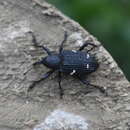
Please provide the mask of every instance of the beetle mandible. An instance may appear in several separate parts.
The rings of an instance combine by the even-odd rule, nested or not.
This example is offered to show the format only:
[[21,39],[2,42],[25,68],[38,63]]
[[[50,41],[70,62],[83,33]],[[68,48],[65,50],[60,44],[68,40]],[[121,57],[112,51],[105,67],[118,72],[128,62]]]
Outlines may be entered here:
[[[62,99],[63,94],[63,90],[61,86],[61,73],[72,75],[74,77],[78,78],[83,84],[91,86],[98,88],[101,92],[104,92],[104,89],[98,86],[92,84],[88,81],[86,80],[86,76],[93,72],[95,72],[99,66],[99,64],[96,59],[93,55],[89,53],[93,48],[97,47],[95,44],[86,42],[77,50],[64,50],[63,48],[63,44],[66,42],[67,38],[67,32],[65,32],[63,41],[62,41],[60,46],[59,48],[59,52],[57,53],[52,53],[49,49],[44,46],[38,45],[38,43],[34,34],[32,31],[28,32],[32,35],[32,42],[33,42],[35,47],[39,47],[43,49],[47,54],[47,56],[43,58],[39,61],[34,63],[33,65],[42,64],[51,69],[51,70],[44,74],[41,79],[38,80],[33,82],[30,86],[28,90],[29,91],[33,88],[34,88],[36,84],[43,80],[48,78],[53,72],[57,71],[58,73],[58,80],[60,92],[60,96]],[[82,51],[82,50],[89,45],[93,47],[92,48],[88,50],[87,51],[87,52]]]

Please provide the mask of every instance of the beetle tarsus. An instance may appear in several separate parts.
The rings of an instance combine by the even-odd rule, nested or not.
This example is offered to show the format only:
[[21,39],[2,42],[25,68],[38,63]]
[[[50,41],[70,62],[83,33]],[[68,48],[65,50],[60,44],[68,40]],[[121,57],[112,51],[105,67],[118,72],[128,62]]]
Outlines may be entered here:
[[35,86],[37,82],[33,82],[29,87],[27,91],[28,92],[30,92]]

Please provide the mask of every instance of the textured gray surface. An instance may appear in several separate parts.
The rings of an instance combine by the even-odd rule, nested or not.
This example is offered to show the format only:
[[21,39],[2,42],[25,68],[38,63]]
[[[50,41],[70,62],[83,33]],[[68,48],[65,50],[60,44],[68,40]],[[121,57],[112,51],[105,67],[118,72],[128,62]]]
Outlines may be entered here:
[[[28,130],[33,128],[44,121],[49,116],[52,111],[59,109],[63,111],[78,115],[84,118],[88,123],[88,129],[91,130],[130,130],[130,85],[123,73],[109,54],[94,37],[87,32],[77,23],[71,20],[62,14],[53,7],[42,0],[0,0],[0,130]],[[94,84],[105,87],[108,95],[104,95],[94,88],[92,92],[87,94],[88,89],[78,81],[70,77],[63,77],[62,81],[62,85],[65,94],[62,100],[59,97],[59,92],[56,74],[53,75],[48,79],[38,84],[34,90],[28,93],[27,90],[33,81],[39,79],[41,75],[47,71],[47,68],[41,65],[31,69],[31,71],[28,71],[33,63],[46,54],[41,49],[33,48],[32,37],[27,32],[31,30],[34,32],[40,44],[43,44],[53,50],[57,50],[64,35],[64,30],[68,31],[68,39],[65,45],[65,48],[70,49],[77,49],[82,42],[87,40],[92,42],[99,46],[91,53],[95,53],[100,63],[100,68],[94,73],[87,77]],[[23,74],[27,71],[29,72],[25,75]]]
[[83,118],[79,116],[66,112],[60,110],[56,110],[54,111],[46,118],[44,122],[38,125],[33,129],[36,130],[63,130],[67,129],[72,130],[88,130],[88,125],[87,121]]

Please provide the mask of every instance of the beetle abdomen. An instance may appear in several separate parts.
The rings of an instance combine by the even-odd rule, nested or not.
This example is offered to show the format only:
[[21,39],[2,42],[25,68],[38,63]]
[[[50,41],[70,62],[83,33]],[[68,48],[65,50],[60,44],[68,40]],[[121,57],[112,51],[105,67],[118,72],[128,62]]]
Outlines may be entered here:
[[65,50],[62,52],[63,60],[61,67],[61,71],[64,73],[70,73],[71,75],[76,74],[81,74],[85,73],[87,74],[92,72],[96,70],[98,66],[98,64],[94,57],[88,53],[79,51],[75,51],[71,50],[73,51],[67,50]]

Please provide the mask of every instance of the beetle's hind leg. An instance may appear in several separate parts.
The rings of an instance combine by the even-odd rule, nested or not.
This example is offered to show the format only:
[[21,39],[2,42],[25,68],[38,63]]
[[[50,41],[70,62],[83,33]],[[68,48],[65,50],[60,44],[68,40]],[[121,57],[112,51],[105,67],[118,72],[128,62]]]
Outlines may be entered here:
[[37,47],[41,48],[49,55],[51,55],[51,53],[49,49],[43,46],[39,45],[38,44],[38,43],[34,34],[31,30],[30,32],[27,33],[30,33],[32,36],[32,42],[33,42],[35,47]]
[[81,51],[86,47],[89,45],[90,45],[93,47],[90,49],[86,51],[88,52],[92,50],[96,47],[98,46],[92,43],[89,43],[85,42],[79,49],[79,51]]
[[84,84],[88,86],[90,86],[100,90],[101,93],[105,93],[107,96],[106,92],[106,89],[103,87],[98,86],[90,83],[90,82],[85,79],[85,77],[79,77],[78,75],[79,80]]

